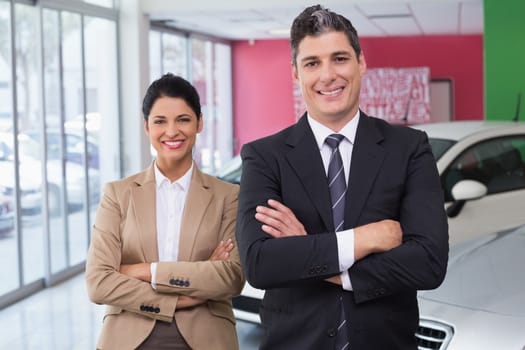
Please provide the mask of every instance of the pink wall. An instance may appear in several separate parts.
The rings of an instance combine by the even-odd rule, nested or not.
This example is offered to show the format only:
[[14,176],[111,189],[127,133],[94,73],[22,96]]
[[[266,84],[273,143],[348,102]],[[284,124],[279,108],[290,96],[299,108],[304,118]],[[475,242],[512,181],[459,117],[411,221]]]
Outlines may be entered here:
[[237,153],[243,144],[266,135],[271,134],[294,122],[292,96],[291,58],[288,40],[261,40],[250,44],[246,41],[236,42],[232,45],[233,52],[232,56],[233,66],[233,104],[235,147]]
[[[249,44],[246,40],[233,43],[233,100],[235,147],[237,153],[242,145],[257,138],[271,134],[295,122],[293,103],[289,40],[262,40]],[[449,78],[453,81],[454,99],[454,115],[456,120],[465,119],[483,119],[483,39],[481,35],[467,36],[435,36],[413,37],[361,38],[361,44],[369,68],[393,67],[429,66],[432,79]]]

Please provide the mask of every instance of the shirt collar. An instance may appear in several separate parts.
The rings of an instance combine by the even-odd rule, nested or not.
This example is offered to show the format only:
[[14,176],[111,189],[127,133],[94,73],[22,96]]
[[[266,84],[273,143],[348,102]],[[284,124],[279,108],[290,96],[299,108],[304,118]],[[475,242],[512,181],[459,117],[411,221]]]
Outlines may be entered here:
[[[324,143],[327,136],[335,132],[311,117],[307,114],[308,121],[314,135],[316,141],[318,145],[319,149],[321,149]],[[344,135],[347,140],[353,145],[355,140],[357,129],[358,124],[360,116],[360,111],[358,110],[356,114],[338,133]]]
[[155,176],[156,188],[158,189],[165,185],[175,184],[175,183],[180,185],[185,192],[188,189],[190,184],[193,171],[193,161],[187,172],[180,178],[172,183],[168,178],[164,176],[158,168],[156,160],[154,166]]

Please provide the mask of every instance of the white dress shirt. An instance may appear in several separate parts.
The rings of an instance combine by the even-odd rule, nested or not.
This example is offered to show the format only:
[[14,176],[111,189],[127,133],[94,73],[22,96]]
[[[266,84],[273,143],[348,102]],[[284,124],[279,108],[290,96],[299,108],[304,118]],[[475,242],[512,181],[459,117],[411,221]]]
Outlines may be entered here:
[[[156,161],[154,166],[156,187],[156,214],[157,236],[157,242],[159,262],[166,261],[178,261],[180,230],[184,207],[193,171],[193,163],[188,171],[180,178],[174,182],[172,182],[162,174],[158,168]],[[151,263],[151,284],[155,289],[156,263]]]
[[[354,233],[353,229],[336,232],[338,250],[339,264],[341,274],[342,288],[349,291],[353,290],[348,270],[355,263],[354,250]],[[356,135],[357,128],[360,116],[359,109],[356,115],[337,133],[346,137],[340,142],[339,147],[344,169],[345,178],[348,188],[348,184],[351,162],[351,158]],[[326,174],[328,173],[328,168],[330,157],[332,150],[325,142],[326,137],[335,132],[309,116],[308,121],[311,128],[319,148]]]

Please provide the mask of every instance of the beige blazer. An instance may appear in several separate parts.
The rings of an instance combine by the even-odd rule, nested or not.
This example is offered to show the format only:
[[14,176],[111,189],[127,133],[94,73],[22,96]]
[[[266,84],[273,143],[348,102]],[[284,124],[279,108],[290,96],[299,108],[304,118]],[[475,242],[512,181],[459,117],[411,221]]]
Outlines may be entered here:
[[[135,349],[151,332],[155,323],[161,321],[170,322],[175,318],[181,333],[192,349],[239,349],[230,297],[240,293],[244,283],[236,243],[229,261],[206,261],[221,240],[234,239],[237,208],[238,186],[224,182],[203,173],[195,165],[185,206],[181,225],[178,262],[158,262],[156,277],[156,291],[150,284],[118,273],[119,265],[126,264],[158,261],[156,222],[156,187],[153,163],[147,170],[122,180],[107,184],[97,212],[86,264],[86,280],[89,297],[95,303],[108,305],[97,348],[122,350]],[[176,310],[176,304],[179,294],[207,299],[208,302],[193,308]]]

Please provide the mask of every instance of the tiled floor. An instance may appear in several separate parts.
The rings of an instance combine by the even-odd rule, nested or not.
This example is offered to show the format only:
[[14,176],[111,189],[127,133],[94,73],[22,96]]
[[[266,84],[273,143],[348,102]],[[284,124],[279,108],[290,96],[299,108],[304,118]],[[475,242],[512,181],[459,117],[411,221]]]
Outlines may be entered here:
[[[57,286],[43,290],[34,295],[0,311],[0,350],[83,350],[94,349],[101,325],[104,307],[90,303],[86,292],[83,273]],[[237,326],[241,350],[253,350],[257,349],[261,331],[257,326],[238,321]]]
[[22,350],[43,349],[95,349],[95,340],[100,328],[104,307],[95,305],[89,302],[85,288],[83,275],[79,275],[57,286],[43,290],[28,298],[0,311],[0,349],[18,349]]

